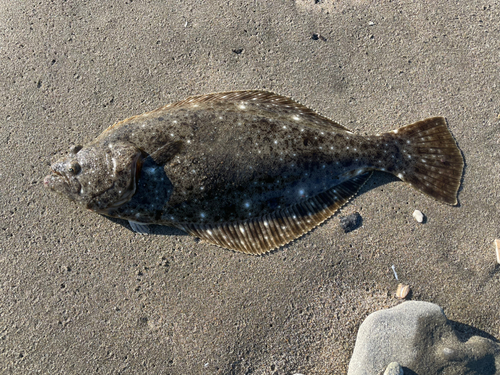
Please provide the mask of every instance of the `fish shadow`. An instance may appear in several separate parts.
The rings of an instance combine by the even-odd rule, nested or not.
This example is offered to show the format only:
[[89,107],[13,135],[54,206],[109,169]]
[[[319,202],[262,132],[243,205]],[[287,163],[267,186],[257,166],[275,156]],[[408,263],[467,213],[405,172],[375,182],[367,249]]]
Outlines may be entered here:
[[[187,236],[188,234],[181,230],[176,228],[163,225],[150,224],[149,226],[151,233],[149,234],[157,235],[180,236]],[[110,217],[103,215],[99,215],[110,221],[123,227],[132,232],[133,232],[127,220]]]
[[[361,195],[373,189],[376,189],[388,184],[396,182],[402,182],[401,180],[389,173],[379,172],[375,171],[372,176],[359,191],[355,196]],[[152,234],[156,235],[181,236],[189,236],[186,232],[176,228],[163,225],[151,224],[149,226]],[[110,217],[101,214],[101,216],[131,231],[132,230],[127,220]],[[355,227],[349,231],[355,230],[362,226],[362,217],[356,220],[358,220]],[[279,248],[284,249],[291,245],[290,243]],[[338,215],[343,209],[339,209],[333,216]],[[308,233],[310,233],[316,229],[315,228]],[[273,253],[274,251],[269,252]]]
[[361,195],[373,189],[376,189],[388,184],[396,182],[402,182],[400,179],[389,173],[380,172],[378,171],[374,171],[371,177],[361,188],[356,196]]

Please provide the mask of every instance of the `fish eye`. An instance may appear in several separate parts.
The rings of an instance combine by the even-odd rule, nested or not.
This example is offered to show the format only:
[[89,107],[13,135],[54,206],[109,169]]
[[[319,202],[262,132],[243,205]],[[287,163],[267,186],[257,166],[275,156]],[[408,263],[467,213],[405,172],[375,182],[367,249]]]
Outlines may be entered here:
[[81,168],[78,162],[74,161],[73,163],[72,161],[68,168],[68,172],[69,172],[74,175],[78,174],[80,172]]

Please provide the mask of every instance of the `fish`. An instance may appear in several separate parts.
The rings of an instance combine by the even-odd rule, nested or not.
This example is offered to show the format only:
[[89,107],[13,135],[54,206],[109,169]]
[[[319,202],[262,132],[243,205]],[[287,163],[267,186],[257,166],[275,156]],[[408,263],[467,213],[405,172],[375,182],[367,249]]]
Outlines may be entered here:
[[132,230],[139,233],[149,233],[149,224],[172,226],[219,247],[251,254],[263,254],[283,246],[307,233],[332,216],[355,196],[375,171],[391,173],[417,190],[445,204],[456,205],[464,164],[462,155],[444,117],[431,117],[383,134],[361,136],[289,98],[265,91],[245,90],[193,96],[146,113],[128,118],[112,125],[86,146],[78,145],[71,147],[69,153],[51,166],[51,172],[43,181],[44,186],[97,213],[111,217],[128,220]]

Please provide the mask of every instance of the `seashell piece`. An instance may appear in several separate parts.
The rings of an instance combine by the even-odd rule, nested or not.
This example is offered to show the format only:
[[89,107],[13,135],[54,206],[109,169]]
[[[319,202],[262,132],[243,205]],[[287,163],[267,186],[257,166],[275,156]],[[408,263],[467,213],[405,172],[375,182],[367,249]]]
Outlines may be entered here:
[[416,210],[413,212],[413,216],[417,222],[422,223],[424,218],[424,216],[422,212],[418,210]]
[[497,263],[500,264],[500,239],[496,239],[495,241],[496,251],[496,255]]
[[405,285],[401,283],[400,283],[397,288],[396,295],[397,298],[401,299],[405,299],[408,295],[410,291],[410,287],[409,285]]

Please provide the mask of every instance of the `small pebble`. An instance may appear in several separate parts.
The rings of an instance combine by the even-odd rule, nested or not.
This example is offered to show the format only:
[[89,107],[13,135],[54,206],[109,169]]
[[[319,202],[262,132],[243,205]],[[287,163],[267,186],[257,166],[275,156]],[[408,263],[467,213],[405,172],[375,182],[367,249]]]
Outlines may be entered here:
[[404,372],[401,366],[396,362],[391,362],[387,367],[384,373],[384,375],[404,375]]
[[357,212],[353,213],[353,214],[343,217],[340,218],[340,225],[344,231],[346,233],[350,232],[358,228],[361,224],[362,220],[361,215]]
[[424,216],[421,211],[417,210],[416,209],[413,213],[413,217],[415,218],[417,222],[422,223],[424,219]]
[[496,255],[497,263],[500,264],[500,239],[496,239],[495,241],[496,251]]
[[459,361],[462,359],[459,352],[450,348],[446,347],[444,347],[441,352],[441,357],[446,361]]

